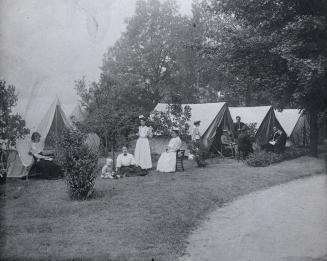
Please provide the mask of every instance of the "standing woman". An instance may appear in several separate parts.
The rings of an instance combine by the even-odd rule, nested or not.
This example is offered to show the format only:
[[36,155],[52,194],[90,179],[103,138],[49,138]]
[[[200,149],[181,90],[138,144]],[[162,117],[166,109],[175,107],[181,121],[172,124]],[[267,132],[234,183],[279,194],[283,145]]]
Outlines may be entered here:
[[134,156],[136,165],[140,166],[141,168],[146,170],[152,168],[151,154],[149,142],[148,137],[151,137],[152,133],[152,132],[151,128],[146,126],[145,118],[143,115],[139,116],[140,122],[140,124],[138,133],[138,137],[139,137],[136,143],[135,151],[135,155]]
[[195,121],[194,124],[194,128],[192,134],[192,141],[195,142],[200,142],[201,136],[200,130],[199,129],[201,121],[199,120],[197,121]]

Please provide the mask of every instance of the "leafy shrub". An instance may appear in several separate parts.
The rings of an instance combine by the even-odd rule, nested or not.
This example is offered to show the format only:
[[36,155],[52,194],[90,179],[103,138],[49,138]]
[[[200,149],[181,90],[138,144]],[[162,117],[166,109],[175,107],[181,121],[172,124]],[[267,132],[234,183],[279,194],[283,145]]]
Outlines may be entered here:
[[254,140],[255,136],[256,133],[258,129],[257,128],[257,123],[251,123],[249,124],[248,125],[248,134],[250,137],[250,138]]
[[188,123],[191,117],[191,109],[189,105],[183,106],[180,104],[171,104],[167,105],[164,111],[154,111],[150,117],[149,123],[153,128],[155,136],[167,137],[171,137],[171,128],[179,128],[179,135],[182,140],[189,140],[190,137],[189,132],[190,127]]
[[258,167],[264,167],[274,163],[281,162],[285,160],[293,159],[307,154],[307,150],[308,149],[291,147],[292,148],[287,148],[284,153],[280,154],[275,153],[271,152],[262,151],[258,151],[254,153],[250,154],[246,160],[246,162],[249,166]]
[[206,159],[210,158],[209,157],[209,151],[204,146],[201,142],[192,142],[188,145],[188,149],[189,149],[191,154],[194,155],[194,159],[199,167],[205,167],[207,164]]
[[73,199],[79,199],[77,200],[85,199],[92,194],[98,169],[97,165],[98,161],[98,157],[97,153],[93,151],[86,145],[85,141],[86,135],[76,130],[68,130],[62,134],[61,138],[59,142],[59,148],[56,157],[59,163],[62,167],[65,173],[69,196]]

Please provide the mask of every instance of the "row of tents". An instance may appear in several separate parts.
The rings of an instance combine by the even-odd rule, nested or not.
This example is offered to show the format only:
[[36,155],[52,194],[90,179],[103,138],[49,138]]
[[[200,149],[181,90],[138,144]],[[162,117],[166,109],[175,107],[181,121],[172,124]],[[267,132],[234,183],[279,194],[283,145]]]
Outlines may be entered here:
[[[272,106],[244,107],[228,107],[226,103],[222,102],[220,103],[188,104],[183,104],[182,106],[188,105],[191,109],[191,113],[190,126],[193,121],[201,120],[200,131],[202,134],[202,139],[206,147],[212,146],[220,136],[223,129],[229,129],[233,134],[233,122],[237,116],[241,116],[241,121],[247,124],[256,124],[257,129],[255,137],[258,144],[262,144],[267,142],[272,134],[272,129],[275,125],[284,130],[288,137],[290,142],[296,145],[304,145],[308,144],[309,128],[308,120],[306,115],[297,110],[291,109],[284,110],[281,112],[274,110]],[[26,122],[26,127],[30,129],[31,133],[35,131],[39,132],[42,137],[40,144],[42,150],[52,148],[55,139],[64,129],[73,127],[72,118],[78,121],[83,121],[86,116],[80,105],[72,107],[62,105],[58,97],[51,99],[42,97],[28,100],[19,100],[18,104],[14,109],[14,113],[20,114]],[[11,163],[9,168],[8,177],[21,177],[27,174],[28,168],[33,160],[28,153],[30,136],[18,141],[15,149],[10,154],[9,160]],[[167,141],[159,138],[151,140],[151,148],[153,153],[161,153],[164,146],[162,143]],[[88,141],[90,146],[94,145],[98,146],[101,140],[94,134],[90,134]],[[159,103],[154,110],[166,112],[169,106],[163,103]]]
[[[208,148],[220,142],[220,138],[223,129],[228,129],[232,134],[234,131],[234,122],[236,122],[236,117],[240,116],[242,122],[248,125],[254,124],[256,128],[255,134],[256,144],[261,145],[267,143],[270,139],[273,133],[273,126],[276,126],[284,131],[288,138],[288,145],[303,146],[308,145],[309,137],[309,123],[307,115],[296,109],[285,109],[281,112],[277,111],[271,106],[239,107],[230,107],[224,102],[219,103],[189,104],[183,104],[182,107],[189,106],[191,110],[190,126],[195,121],[201,120],[200,131],[202,135],[203,144]],[[169,108],[168,104],[160,103],[153,109],[156,111],[167,112]],[[155,152],[161,145],[156,144],[152,148]]]

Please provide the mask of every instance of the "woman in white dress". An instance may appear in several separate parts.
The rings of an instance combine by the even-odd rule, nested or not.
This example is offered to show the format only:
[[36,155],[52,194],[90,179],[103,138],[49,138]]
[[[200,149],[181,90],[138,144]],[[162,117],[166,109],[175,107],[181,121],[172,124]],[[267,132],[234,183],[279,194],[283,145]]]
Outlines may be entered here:
[[145,117],[141,115],[139,118],[140,118],[140,124],[138,133],[138,137],[139,137],[136,143],[135,151],[134,156],[136,165],[140,166],[141,168],[146,170],[152,168],[151,154],[149,142],[148,137],[152,136],[151,135],[151,128],[146,126],[145,123]]
[[178,135],[178,130],[173,130],[172,133],[172,137],[165,152],[161,154],[161,155],[158,161],[157,167],[157,171],[164,172],[175,172],[176,168],[176,151],[181,148],[182,142]]

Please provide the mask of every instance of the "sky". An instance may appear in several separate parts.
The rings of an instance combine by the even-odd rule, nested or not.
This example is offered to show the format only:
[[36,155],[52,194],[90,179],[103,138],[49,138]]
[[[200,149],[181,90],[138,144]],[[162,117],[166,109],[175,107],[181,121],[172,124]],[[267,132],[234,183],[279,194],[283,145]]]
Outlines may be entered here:
[[[109,47],[113,45],[125,28],[125,19],[133,15],[136,0],[9,0],[0,0],[0,79],[6,80],[7,84],[15,84],[19,99],[34,97],[53,96],[58,95],[64,105],[76,104],[78,98],[74,89],[74,81],[85,76],[90,82],[98,79],[102,62],[103,55]],[[192,0],[177,0],[182,14],[190,14]]]

